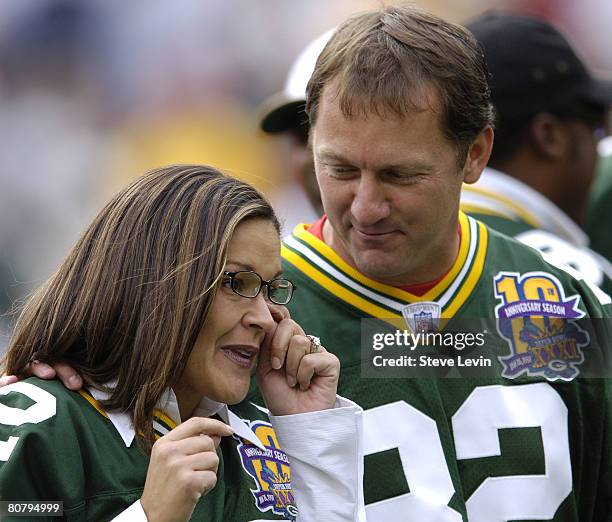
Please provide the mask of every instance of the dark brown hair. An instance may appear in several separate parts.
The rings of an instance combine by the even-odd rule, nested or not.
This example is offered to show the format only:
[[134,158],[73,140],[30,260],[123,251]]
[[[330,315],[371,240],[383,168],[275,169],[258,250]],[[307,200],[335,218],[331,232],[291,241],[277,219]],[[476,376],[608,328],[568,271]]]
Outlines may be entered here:
[[320,55],[307,88],[306,111],[310,120],[311,128],[315,127],[318,109],[324,88],[333,82],[341,111],[348,119],[355,114],[365,115],[370,112],[381,116],[388,111],[403,116],[422,108],[427,87],[434,86],[441,97],[441,123],[444,134],[457,145],[459,162],[462,166],[469,148],[476,136],[487,126],[493,124],[493,109],[491,104],[487,69],[483,53],[471,33],[462,27],[410,6],[387,6],[378,11],[368,12],[350,18],[339,27]]
[[112,199],[90,225],[58,270],[28,301],[18,321],[4,361],[7,373],[21,374],[29,362],[36,359],[49,363],[64,361],[72,365],[90,385],[98,387],[114,380],[117,384],[104,408],[132,412],[136,431],[144,435],[146,449],[153,443],[152,413],[165,389],[178,382],[209,310],[224,269],[229,242],[238,224],[246,219],[261,218],[271,220],[278,231],[279,224],[269,203],[251,186],[207,166],[177,165],[151,171],[138,179]]

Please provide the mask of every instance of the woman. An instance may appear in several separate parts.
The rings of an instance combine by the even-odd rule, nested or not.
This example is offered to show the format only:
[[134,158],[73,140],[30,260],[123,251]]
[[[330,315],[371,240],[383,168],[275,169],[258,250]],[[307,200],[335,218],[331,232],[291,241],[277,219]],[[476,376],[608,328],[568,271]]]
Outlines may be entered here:
[[[5,358],[5,373],[22,375],[33,361],[68,363],[78,371],[87,385],[80,393],[70,392],[58,381],[45,381],[32,377],[0,389],[0,488],[3,500],[61,500],[67,520],[176,520],[241,521],[256,519],[294,519],[300,502],[299,520],[356,520],[360,482],[358,460],[360,408],[336,396],[339,361],[290,319],[284,306],[292,296],[293,284],[280,275],[279,224],[269,204],[254,188],[206,166],[173,166],[152,171],[118,194],[99,214],[56,273],[30,299],[19,320]],[[245,398],[256,365],[258,381],[270,412],[270,421],[257,407],[244,403],[229,411],[226,404],[237,404]]]

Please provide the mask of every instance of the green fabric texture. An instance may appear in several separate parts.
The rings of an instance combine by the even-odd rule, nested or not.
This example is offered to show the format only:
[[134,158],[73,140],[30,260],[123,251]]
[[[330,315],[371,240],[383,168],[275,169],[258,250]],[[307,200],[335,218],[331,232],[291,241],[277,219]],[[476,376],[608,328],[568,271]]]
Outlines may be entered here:
[[[0,427],[0,441],[18,440],[6,460],[0,460],[0,492],[2,500],[62,500],[64,504],[64,521],[102,521],[111,519],[140,498],[144,486],[149,459],[138,447],[135,440],[128,449],[111,422],[99,413],[79,394],[68,390],[58,381],[45,381],[35,378],[29,378],[21,382],[30,387],[25,391],[10,391],[14,386],[7,387],[8,394],[0,395],[0,411],[4,410]],[[258,481],[245,467],[258,462],[263,470],[278,474],[285,473],[289,476],[289,467],[281,469],[266,459],[242,460],[239,448],[257,448],[234,437],[224,437],[218,451],[220,458],[217,486],[199,501],[191,520],[208,522],[245,521],[259,519],[284,520],[290,518],[276,497],[265,512],[257,508],[254,492],[272,485],[270,476]],[[246,401],[231,410],[269,435],[264,444],[274,452],[273,432],[265,414]],[[16,427],[14,419],[25,414],[29,420]],[[5,520],[25,520],[21,517],[6,517]],[[6,406],[15,410],[8,416]],[[37,517],[41,522],[45,517]]]

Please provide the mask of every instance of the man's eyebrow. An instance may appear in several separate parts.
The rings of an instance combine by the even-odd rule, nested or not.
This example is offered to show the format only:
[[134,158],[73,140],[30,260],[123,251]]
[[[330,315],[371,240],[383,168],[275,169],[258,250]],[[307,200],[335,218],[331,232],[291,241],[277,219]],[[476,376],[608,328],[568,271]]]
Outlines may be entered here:
[[[417,159],[409,160],[403,163],[396,163],[384,164],[376,168],[376,171],[380,172],[385,171],[399,171],[420,172],[427,173],[433,171],[434,167],[429,163],[425,161]],[[341,154],[329,150],[323,149],[318,154],[319,158],[325,161],[336,161],[340,163],[349,165],[353,163],[350,161]]]
[[351,163],[345,157],[338,153],[327,149],[321,149],[317,154],[321,159],[328,160],[332,160],[341,162],[346,163]]
[[429,163],[422,161],[417,160],[413,160],[400,164],[392,164],[380,166],[377,170],[380,171],[397,171],[401,172],[403,171],[416,172],[427,173],[433,171],[434,167]]

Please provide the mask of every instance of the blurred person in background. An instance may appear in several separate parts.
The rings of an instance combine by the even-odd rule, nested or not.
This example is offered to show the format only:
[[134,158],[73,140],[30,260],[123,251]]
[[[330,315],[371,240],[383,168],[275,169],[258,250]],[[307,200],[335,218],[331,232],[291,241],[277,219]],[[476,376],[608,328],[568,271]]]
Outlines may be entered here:
[[23,3],[23,12],[0,32],[0,156],[0,354],[3,340],[2,314],[10,312],[13,304],[48,276],[74,242],[85,223],[94,215],[99,203],[99,195],[104,192],[104,177],[98,167],[107,154],[110,135],[105,118],[108,100],[103,94],[102,78],[93,66],[100,58],[98,43],[103,25],[95,5],[64,0],[54,0],[27,4]]
[[612,83],[593,77],[565,37],[547,21],[527,16],[493,11],[480,16],[466,25],[483,48],[489,69],[492,100],[496,110],[496,135],[489,165],[477,183],[463,186],[462,209],[492,227],[514,237],[546,254],[552,262],[564,264],[576,269],[584,278],[612,293],[612,264],[588,248],[589,240],[582,228],[585,221],[588,196],[594,177],[598,157],[597,146],[608,130],[607,114],[612,101]]
[[[285,138],[288,148],[289,174],[304,190],[315,214],[315,218],[323,214],[320,191],[316,179],[312,154],[308,145],[309,129],[309,124],[305,109],[306,86],[315,66],[316,60],[322,50],[333,33],[332,29],[318,37],[306,46],[290,67],[283,90],[273,95],[262,103],[260,126],[265,133]],[[302,216],[303,221],[309,216]]]
[[594,184],[590,196],[585,229],[590,239],[592,248],[612,262],[612,136],[599,143],[600,159]]
[[[281,277],[279,223],[270,205],[253,187],[205,166],[180,165],[150,171],[115,196],[92,223],[55,274],[27,301],[3,363],[8,372],[22,377],[35,360],[41,363],[69,362],[87,384],[78,394],[65,388],[58,380],[25,379],[0,389],[0,489],[3,501],[63,501],[63,515],[72,520],[199,520],[209,522],[258,520],[357,521],[361,495],[360,408],[336,395],[339,361],[290,319],[286,307],[293,294],[292,282]],[[255,368],[272,423],[261,410],[244,400]]]

